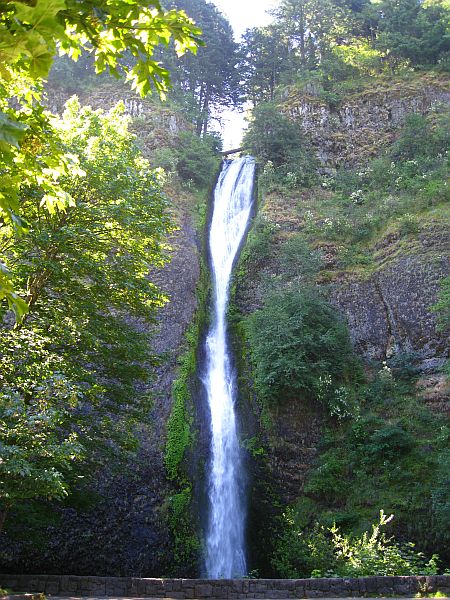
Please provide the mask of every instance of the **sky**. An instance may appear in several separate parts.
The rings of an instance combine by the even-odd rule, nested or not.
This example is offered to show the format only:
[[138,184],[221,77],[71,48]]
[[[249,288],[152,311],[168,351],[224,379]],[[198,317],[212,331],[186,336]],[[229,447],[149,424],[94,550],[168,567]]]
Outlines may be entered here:
[[277,3],[274,0],[211,0],[215,4],[228,19],[234,30],[237,41],[247,28],[266,25],[271,21],[271,17],[265,12],[272,7]]
[[[237,42],[246,29],[266,25],[273,20],[266,11],[274,7],[278,3],[274,0],[211,0],[219,9],[229,21],[233,28]],[[244,114],[233,111],[226,111],[221,115],[224,122],[221,133],[224,141],[224,149],[228,149],[237,148],[241,142],[243,129],[246,125]]]

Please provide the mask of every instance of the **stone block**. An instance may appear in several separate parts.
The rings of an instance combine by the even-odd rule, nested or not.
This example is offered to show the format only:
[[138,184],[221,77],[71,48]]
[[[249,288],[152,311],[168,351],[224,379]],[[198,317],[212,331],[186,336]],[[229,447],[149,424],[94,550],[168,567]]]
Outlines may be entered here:
[[450,575],[440,575],[438,576],[434,576],[435,582],[436,587],[438,591],[450,593]]
[[272,590],[267,592],[267,596],[275,600],[280,599],[293,598],[294,596],[294,590],[291,591],[287,590],[277,589],[279,590]]
[[46,579],[44,582],[42,578],[30,576],[30,577],[23,576],[18,579],[18,587],[12,585],[8,586],[15,590],[26,592],[35,592],[44,591],[44,586],[39,589],[39,585],[45,586]]
[[243,580],[229,580],[227,587],[231,593],[234,593],[239,594],[244,592],[243,586],[244,582]]
[[426,591],[429,593],[435,593],[437,590],[436,581],[436,577],[432,576],[427,576],[425,577],[425,581]]
[[144,595],[152,597],[157,597],[159,593],[161,596],[163,593],[163,587],[159,580],[151,579],[144,579]]
[[198,598],[207,598],[211,596],[212,592],[212,585],[208,583],[203,583],[195,586],[195,597]]
[[56,581],[48,581],[45,587],[45,592],[46,594],[57,595],[59,594],[59,583]]
[[304,584],[301,584],[297,583],[294,592],[294,597],[297,598],[305,598],[305,588]]
[[249,583],[249,589],[251,592],[260,593],[265,592],[267,589],[267,583],[263,581],[254,580],[250,580]]

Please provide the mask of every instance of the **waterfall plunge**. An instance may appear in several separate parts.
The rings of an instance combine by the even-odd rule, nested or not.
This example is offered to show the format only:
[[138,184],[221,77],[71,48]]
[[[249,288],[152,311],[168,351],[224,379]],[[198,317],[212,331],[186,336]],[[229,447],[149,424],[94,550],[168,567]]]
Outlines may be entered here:
[[226,312],[232,268],[246,230],[252,207],[254,174],[255,168],[254,161],[250,156],[224,163],[214,194],[214,207],[209,239],[209,243],[214,290],[213,303],[213,320],[206,341],[207,372],[204,379],[211,416],[211,456],[208,478],[209,511],[206,538],[205,566],[207,577],[212,579],[240,577],[246,575],[246,567],[244,529],[246,512],[244,494],[242,457],[237,436],[234,406],[236,394],[236,384],[230,363],[227,345],[226,322]]

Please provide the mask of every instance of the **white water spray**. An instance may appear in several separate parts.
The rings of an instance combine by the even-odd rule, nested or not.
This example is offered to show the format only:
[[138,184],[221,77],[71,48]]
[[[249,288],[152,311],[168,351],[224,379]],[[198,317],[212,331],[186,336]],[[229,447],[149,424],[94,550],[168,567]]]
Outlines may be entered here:
[[241,577],[246,574],[245,541],[244,537],[245,507],[242,458],[237,435],[234,406],[236,394],[236,384],[229,358],[226,330],[226,311],[229,293],[229,285],[232,268],[246,230],[252,206],[255,163],[251,156],[225,163],[214,192],[214,207],[209,240],[214,290],[213,321],[207,337],[206,346],[207,372],[204,380],[211,416],[211,458],[208,483],[209,511],[207,528],[205,565],[207,577],[211,579]]

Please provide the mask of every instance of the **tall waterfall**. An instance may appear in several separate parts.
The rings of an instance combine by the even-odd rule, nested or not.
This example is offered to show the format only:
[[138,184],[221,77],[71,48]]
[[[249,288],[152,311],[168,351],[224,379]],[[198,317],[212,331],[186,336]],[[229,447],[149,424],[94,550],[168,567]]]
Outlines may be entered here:
[[207,370],[204,380],[211,416],[211,460],[208,471],[209,510],[206,537],[206,548],[205,565],[207,578],[231,578],[246,575],[246,564],[244,530],[246,512],[244,494],[242,457],[237,435],[234,405],[236,396],[236,382],[231,365],[227,346],[226,313],[229,294],[229,283],[233,265],[248,224],[252,205],[255,163],[251,156],[224,163],[214,194],[214,207],[209,240],[214,290],[213,305],[213,321],[207,336],[206,345]]

